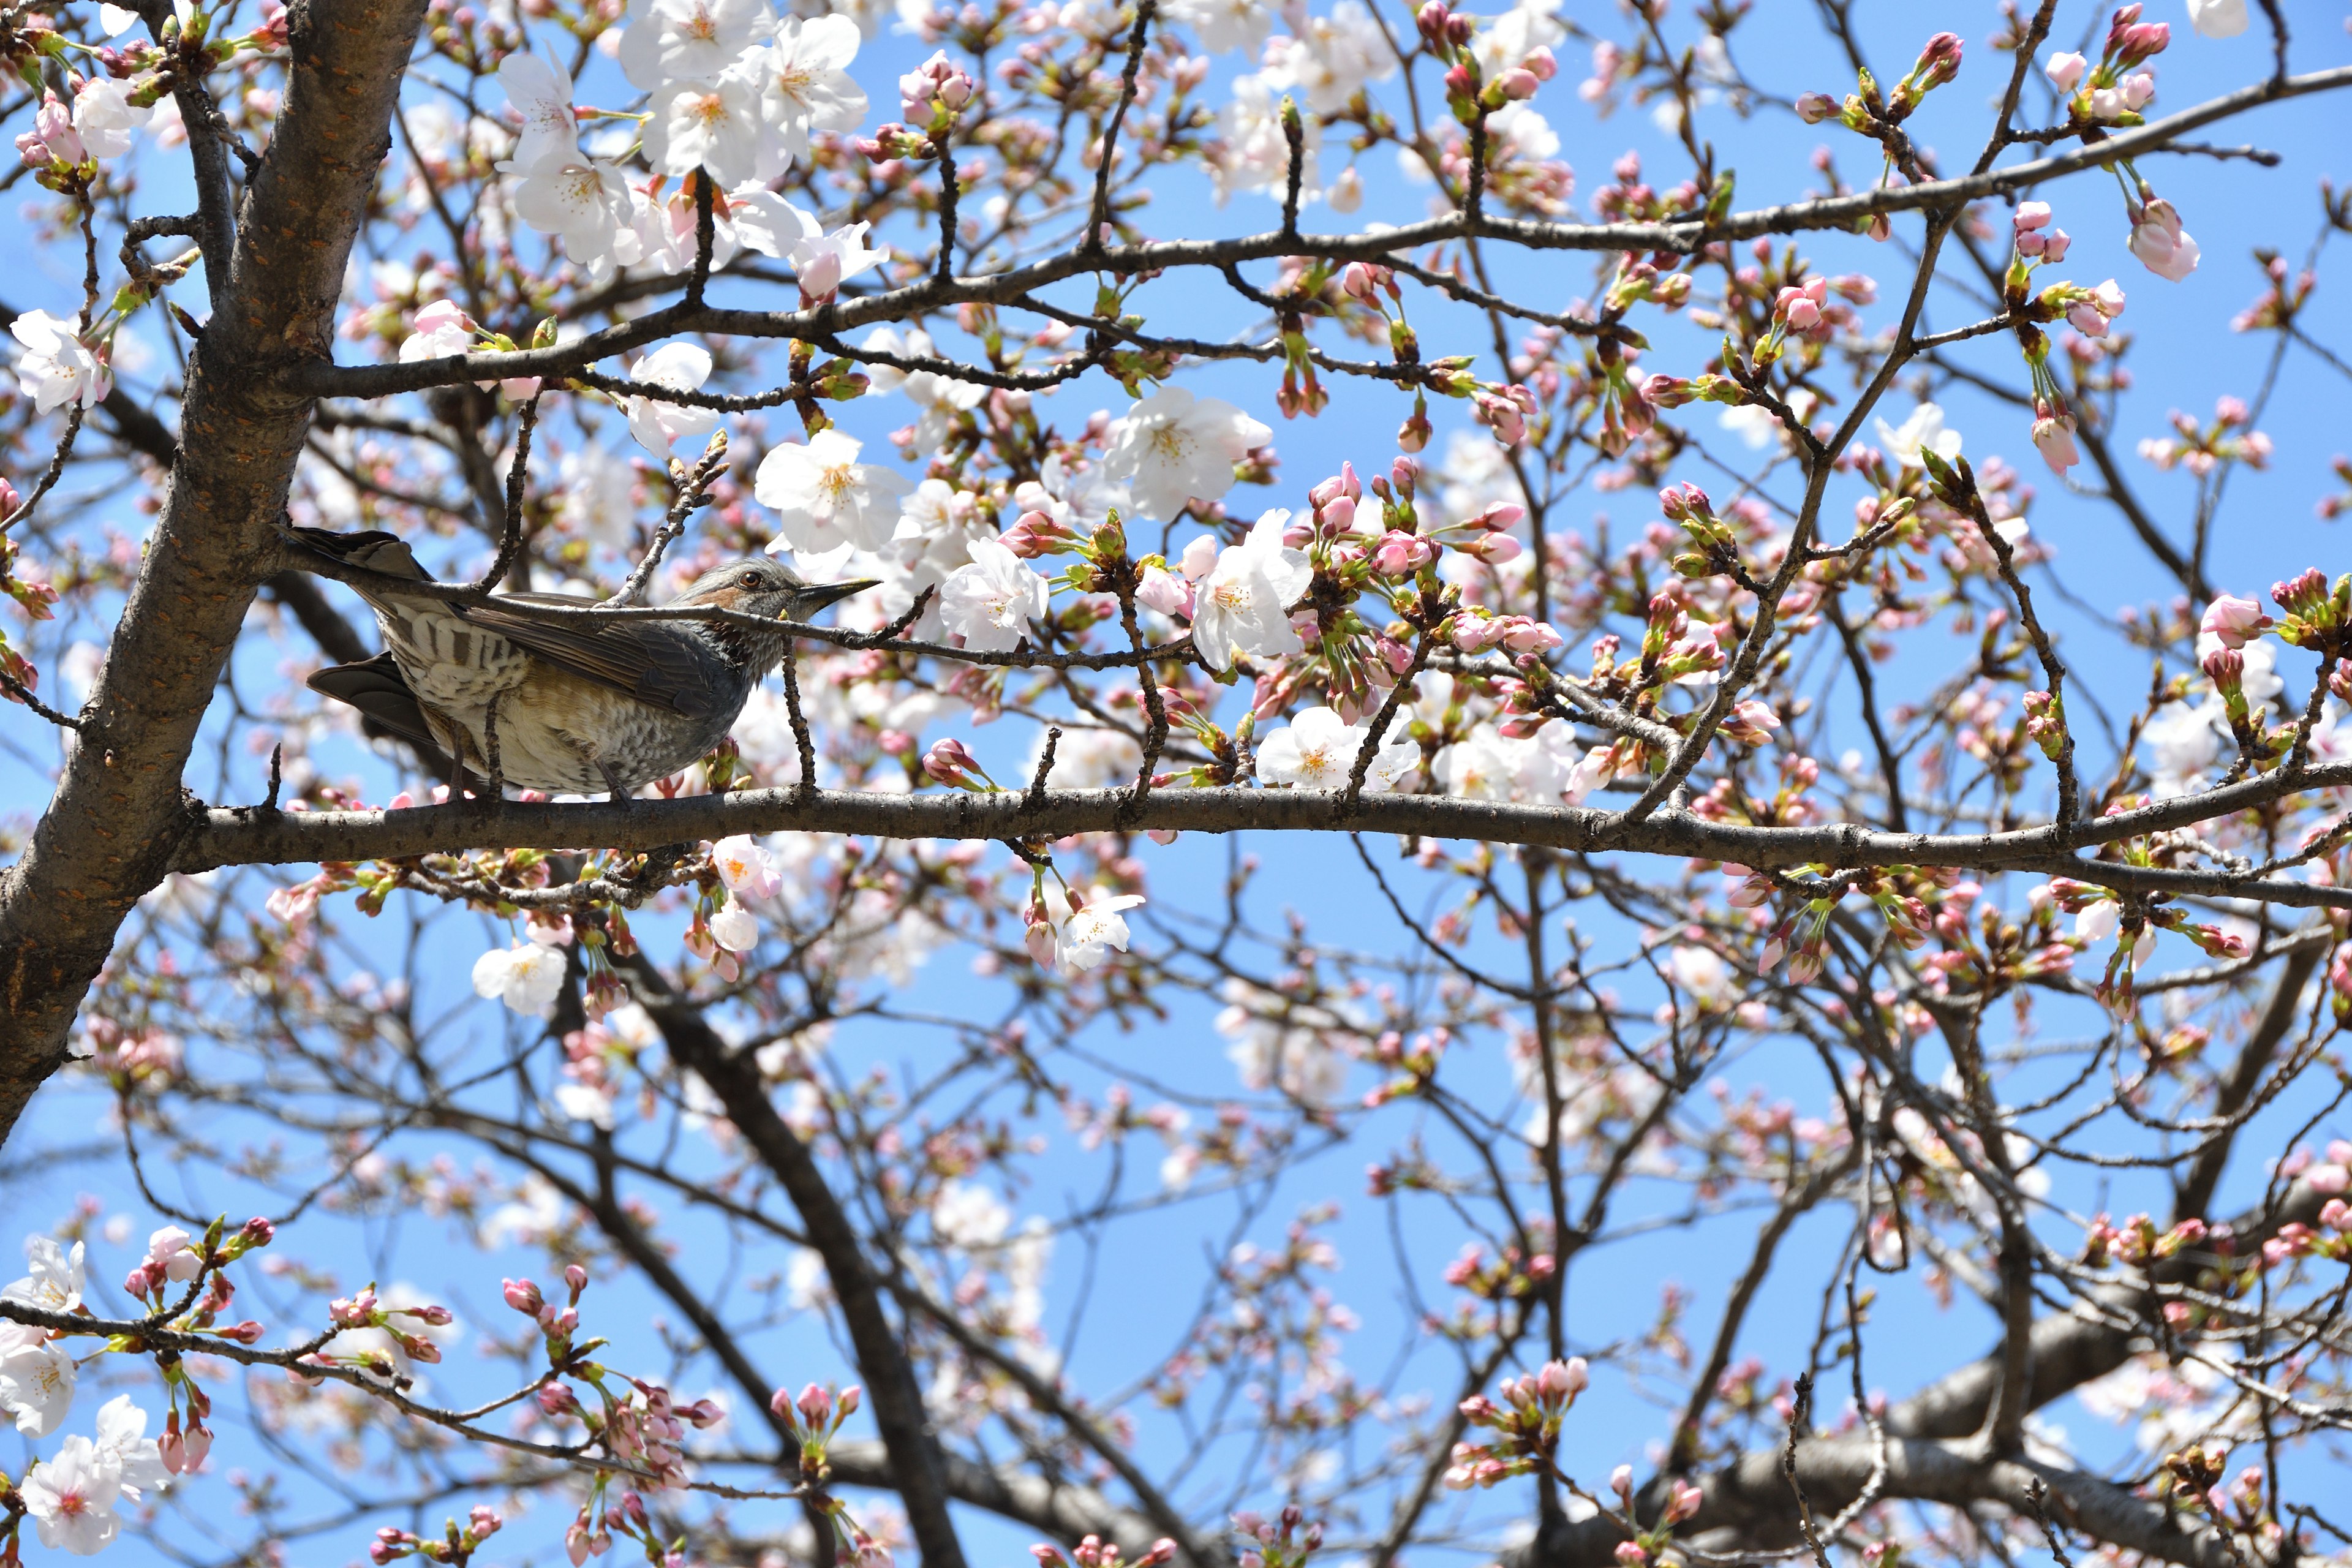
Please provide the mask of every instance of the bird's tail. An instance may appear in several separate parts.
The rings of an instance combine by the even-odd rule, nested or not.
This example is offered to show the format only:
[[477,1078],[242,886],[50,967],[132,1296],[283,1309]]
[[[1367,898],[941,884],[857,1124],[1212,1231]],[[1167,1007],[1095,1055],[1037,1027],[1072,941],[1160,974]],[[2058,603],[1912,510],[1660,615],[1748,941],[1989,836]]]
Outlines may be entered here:
[[366,660],[322,668],[308,678],[309,688],[352,706],[376,727],[411,743],[429,766],[446,759],[446,753],[434,733],[422,707],[390,652],[384,652]]
[[294,524],[286,531],[298,544],[329,563],[359,567],[385,575],[418,581],[433,581],[431,574],[420,566],[408,544],[394,532],[379,530],[343,532]]

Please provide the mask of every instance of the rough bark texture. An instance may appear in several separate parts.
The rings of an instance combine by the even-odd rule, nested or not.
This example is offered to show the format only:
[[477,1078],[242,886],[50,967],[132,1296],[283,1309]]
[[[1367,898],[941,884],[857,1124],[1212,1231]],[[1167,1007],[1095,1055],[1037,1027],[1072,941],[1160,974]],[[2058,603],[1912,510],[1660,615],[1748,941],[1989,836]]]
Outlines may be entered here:
[[2135,892],[2256,898],[2288,907],[2352,907],[2352,890],[2282,878],[2149,868],[2074,858],[2074,850],[2206,820],[2290,794],[2352,784],[2352,763],[2329,763],[2289,777],[2281,773],[2075,824],[1972,836],[1874,832],[1853,824],[1761,827],[1664,811],[1633,824],[1616,812],[1442,795],[1367,795],[1351,803],[1333,792],[1226,788],[1153,790],[1137,810],[1130,789],[909,794],[765,789],[656,801],[587,804],[473,803],[404,810],[282,814],[216,808],[196,819],[172,869],[192,872],[226,865],[366,860],[480,847],[635,848],[785,830],[915,838],[1056,838],[1075,833],[1164,828],[1189,831],[1368,832],[1538,846],[1580,853],[1633,852],[1718,859],[1753,867],[1914,865],[2044,871]]
[[217,307],[192,359],[168,495],[59,787],[19,864],[0,876],[0,1137],[5,1137],[36,1089],[62,1062],[77,1007],[106,960],[123,916],[167,871],[195,817],[182,785],[183,770],[257,585],[275,558],[275,533],[311,413],[307,397],[278,390],[289,369],[329,353],[345,265],[389,142],[390,116],[424,12],[423,0],[297,0],[289,14],[291,55],[285,112],[249,193]]

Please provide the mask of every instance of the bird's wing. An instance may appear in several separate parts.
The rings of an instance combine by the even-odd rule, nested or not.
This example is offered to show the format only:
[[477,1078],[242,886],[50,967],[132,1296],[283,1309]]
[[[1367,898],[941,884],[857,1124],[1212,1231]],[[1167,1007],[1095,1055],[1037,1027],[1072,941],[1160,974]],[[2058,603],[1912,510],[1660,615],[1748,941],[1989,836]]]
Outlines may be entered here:
[[463,606],[465,619],[507,638],[550,663],[648,703],[692,719],[707,719],[718,713],[722,698],[717,689],[715,652],[678,623],[649,619],[592,624],[554,620],[530,614],[533,603],[586,609],[602,602],[574,595],[542,594],[504,595],[488,604]]
[[434,735],[418,701],[389,652],[366,660],[323,668],[310,676],[307,683],[311,689],[355,708],[367,719],[417,748],[428,763],[446,755]]

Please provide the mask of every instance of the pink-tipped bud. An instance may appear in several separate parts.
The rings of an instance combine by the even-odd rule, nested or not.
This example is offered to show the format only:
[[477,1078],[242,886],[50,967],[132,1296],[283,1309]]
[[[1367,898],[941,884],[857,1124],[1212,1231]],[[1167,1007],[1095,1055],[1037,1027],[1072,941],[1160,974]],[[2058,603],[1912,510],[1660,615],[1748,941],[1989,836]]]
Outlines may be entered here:
[[1810,91],[1800,95],[1795,103],[1796,112],[1806,124],[1819,124],[1838,116],[1840,110],[1839,101],[1828,95],[1818,91]]
[[813,1383],[804,1387],[795,1402],[805,1424],[812,1428],[823,1427],[830,1421],[833,1409],[833,1399],[830,1392]]
[[564,1279],[575,1300],[587,1287],[589,1280],[589,1273],[583,1265],[576,1263],[566,1266],[563,1273]]
[[542,1293],[535,1282],[526,1279],[520,1280],[509,1279],[502,1281],[502,1292],[507,1304],[515,1310],[536,1317],[544,1304]]
[[2247,643],[2271,628],[2275,623],[2263,612],[2256,602],[2224,594],[2214,600],[2205,611],[2200,626],[2201,631],[2217,638],[2228,649],[2242,649]]
[[977,761],[961,741],[953,738],[945,738],[935,742],[925,755],[922,766],[927,774],[940,783],[959,787],[969,782],[969,774],[979,767]]

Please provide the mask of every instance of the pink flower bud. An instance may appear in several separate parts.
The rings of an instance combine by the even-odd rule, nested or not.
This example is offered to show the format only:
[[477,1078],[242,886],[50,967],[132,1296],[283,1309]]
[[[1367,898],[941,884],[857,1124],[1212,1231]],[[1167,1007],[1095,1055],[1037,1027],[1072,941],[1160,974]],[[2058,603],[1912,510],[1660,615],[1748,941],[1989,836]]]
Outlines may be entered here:
[[2044,62],[2044,73],[2062,94],[2072,94],[2083,79],[2089,64],[2083,54],[2072,52],[2058,52],[2051,55]]
[[575,1263],[566,1267],[563,1272],[565,1280],[575,1300],[589,1284],[589,1274],[583,1266]]
[[2252,639],[2271,628],[2275,623],[2262,612],[2257,602],[2223,594],[2209,605],[2202,617],[2200,631],[2215,637],[2227,648],[2241,649]]
[[833,1405],[832,1396],[828,1391],[813,1383],[804,1387],[797,1400],[797,1406],[806,1425],[812,1428],[823,1427],[830,1421]]
[[509,1279],[502,1280],[502,1291],[507,1304],[517,1311],[534,1316],[538,1314],[544,1303],[543,1297],[538,1286],[530,1279],[518,1280]]
[[967,782],[968,774],[979,767],[977,761],[961,741],[953,738],[943,738],[933,744],[923,759],[923,771],[934,780],[953,786],[960,786]]

